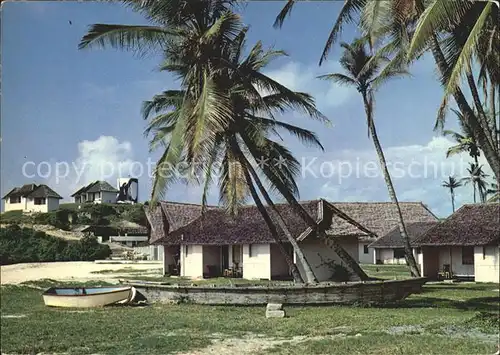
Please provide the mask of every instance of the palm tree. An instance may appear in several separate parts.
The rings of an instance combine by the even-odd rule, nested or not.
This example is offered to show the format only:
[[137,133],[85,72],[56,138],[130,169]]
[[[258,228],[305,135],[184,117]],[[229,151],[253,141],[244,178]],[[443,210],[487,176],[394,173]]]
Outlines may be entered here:
[[481,153],[478,145],[470,127],[464,123],[464,120],[460,119],[462,115],[458,110],[452,109],[452,110],[459,118],[459,122],[461,126],[462,134],[451,130],[447,130],[443,131],[445,136],[452,136],[457,144],[451,147],[447,151],[446,156],[447,158],[454,155],[459,154],[466,152],[473,158],[476,165],[478,165],[478,159]]
[[386,161],[376,130],[373,111],[374,105],[374,94],[379,87],[388,80],[408,73],[406,71],[396,66],[389,65],[383,66],[389,60],[380,56],[373,56],[367,53],[364,42],[360,40],[356,40],[353,44],[341,43],[344,52],[339,61],[345,73],[337,73],[320,76],[320,78],[333,81],[340,84],[355,87],[361,95],[364,103],[369,134],[373,141],[390,197],[396,208],[399,220],[399,227],[401,235],[405,245],[406,259],[410,268],[412,275],[419,276],[419,271],[412,252],[406,228],[396,194],[387,166]]
[[479,196],[482,203],[486,202],[487,190],[486,178],[488,175],[484,173],[481,166],[474,163],[470,163],[469,168],[467,168],[468,176],[461,179],[465,185],[472,184],[473,188],[473,200],[475,204],[477,201],[476,196],[479,192]]
[[[500,41],[498,19],[498,2],[461,0],[454,1],[426,0],[394,0],[384,1],[346,0],[331,30],[320,59],[320,65],[325,61],[333,45],[338,39],[345,24],[354,22],[370,40],[371,45],[382,44],[378,51],[384,54],[393,54],[395,60],[400,61],[404,58],[414,59],[419,57],[426,51],[430,51],[434,57],[445,91],[445,95],[437,116],[436,128],[442,128],[450,94],[454,98],[462,115],[463,123],[471,127],[476,139],[495,175],[498,183],[500,179],[500,150],[498,132],[494,125],[489,125],[480,99],[471,68],[475,62],[481,66],[480,76],[487,77],[492,85],[498,88],[500,81],[500,66],[498,53],[500,49]],[[477,113],[474,112],[458,83],[459,76],[465,72]],[[296,0],[289,0],[275,20],[275,27],[280,27],[291,10]]]
[[448,189],[449,189],[450,194],[451,198],[452,208],[453,214],[455,211],[455,191],[458,187],[462,186],[462,183],[452,176],[449,176],[448,180],[443,182],[442,186]]
[[[234,215],[249,193],[254,197],[239,150],[255,159],[280,156],[286,158],[286,167],[279,169],[267,168],[263,171],[268,181],[289,201],[295,201],[294,211],[305,211],[296,200],[297,190],[293,178],[298,170],[298,162],[286,149],[262,134],[262,127],[283,128],[303,139],[310,137],[297,127],[283,123],[276,123],[273,114],[290,108],[303,110],[312,117],[325,119],[316,109],[312,98],[306,94],[293,92],[258,71],[275,57],[284,54],[279,51],[263,52],[260,42],[254,46],[245,60],[240,60],[246,29],[241,27],[238,17],[227,9],[227,2],[214,0],[200,2],[143,0],[140,5],[130,2],[133,7],[146,14],[149,19],[157,22],[159,26],[94,25],[82,41],[81,47],[110,45],[115,47],[143,52],[158,48],[164,55],[165,60],[160,69],[176,74],[181,80],[181,90],[170,92],[152,108],[161,115],[152,120],[161,132],[160,136],[153,140],[153,146],[163,142],[166,148],[158,163],[152,195],[152,203],[162,196],[170,184],[176,181],[175,174],[169,174],[170,168],[182,162],[202,173],[205,183],[202,205],[206,203],[206,192],[212,179],[213,167],[220,161],[222,174],[219,184],[222,201]],[[367,276],[348,253],[335,240],[329,239],[328,243],[354,272],[365,280]],[[300,215],[314,231],[318,229],[315,221],[306,211],[306,216]],[[256,203],[267,223],[266,210],[256,199]],[[257,88],[273,93],[262,98]],[[322,231],[318,231],[319,237],[327,235]],[[296,250],[299,259],[301,250]],[[291,234],[284,231],[288,238]]]

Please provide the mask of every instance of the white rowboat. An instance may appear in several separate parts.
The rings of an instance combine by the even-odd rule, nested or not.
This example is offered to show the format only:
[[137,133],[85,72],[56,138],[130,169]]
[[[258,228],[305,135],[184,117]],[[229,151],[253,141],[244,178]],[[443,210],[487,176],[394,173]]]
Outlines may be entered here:
[[101,307],[118,303],[122,304],[126,304],[130,302],[135,298],[136,291],[133,287],[127,286],[129,287],[91,287],[61,288],[54,287],[49,289],[43,293],[43,299],[46,306],[59,307],[84,308]]

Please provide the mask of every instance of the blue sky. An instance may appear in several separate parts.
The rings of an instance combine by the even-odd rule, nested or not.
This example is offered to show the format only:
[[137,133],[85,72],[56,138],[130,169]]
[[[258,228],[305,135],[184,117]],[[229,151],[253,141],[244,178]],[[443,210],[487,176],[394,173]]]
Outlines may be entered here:
[[[117,4],[90,2],[10,2],[2,4],[2,55],[1,156],[2,172],[0,189],[3,195],[14,186],[30,182],[47,183],[66,198],[79,186],[99,177],[97,166],[103,162],[131,164],[136,161],[146,164],[149,157],[154,162],[160,153],[149,154],[147,141],[142,134],[145,124],[139,113],[142,101],[167,88],[174,88],[175,84],[168,75],[154,71],[160,60],[156,57],[138,58],[129,53],[113,50],[78,50],[77,46],[89,25],[96,23],[146,24],[141,16]],[[387,191],[380,177],[371,177],[364,173],[343,177],[337,172],[328,173],[329,168],[340,164],[376,162],[372,142],[368,139],[362,102],[357,92],[314,79],[317,75],[339,70],[340,47],[335,47],[327,63],[321,67],[317,65],[326,37],[342,3],[305,2],[299,4],[281,31],[272,28],[273,21],[282,6],[281,2],[251,2],[241,11],[244,22],[251,26],[248,45],[260,40],[266,45],[286,50],[291,56],[276,61],[266,69],[266,73],[293,89],[308,92],[315,96],[319,107],[333,122],[332,128],[310,121],[293,113],[287,114],[282,118],[316,131],[325,147],[324,153],[305,148],[295,141],[286,139],[293,152],[307,163],[313,160],[305,177],[299,178],[302,200],[323,197],[335,201],[368,201],[387,200]],[[411,67],[412,77],[391,81],[376,96],[376,122],[381,142],[386,151],[388,160],[408,166],[417,162],[413,175],[422,175],[431,162],[447,164],[436,176],[424,177],[395,176],[396,189],[401,199],[423,201],[438,215],[448,215],[451,209],[447,192],[440,185],[450,167],[455,169],[457,177],[463,173],[463,165],[457,168],[459,161],[467,161],[467,156],[445,161],[444,153],[451,142],[432,131],[436,111],[443,93],[435,76],[433,58],[425,57]],[[83,161],[91,165],[78,182],[73,175],[58,180],[53,176],[56,162],[67,162],[80,167]],[[200,188],[177,186],[167,194],[167,199],[195,202],[200,200]],[[23,176],[23,164],[29,160],[42,167],[42,176],[48,169],[41,162],[46,161],[51,165],[52,173],[48,178]],[[146,174],[140,178],[140,198],[148,199],[151,183]],[[469,202],[472,195],[470,187],[463,187],[458,194],[458,204]],[[348,41],[356,36],[356,28],[347,27],[341,39]],[[449,128],[456,128],[455,119],[449,115]],[[215,203],[218,197],[214,190],[210,200]],[[35,170],[30,166],[27,172],[31,175]],[[107,179],[114,184],[116,176]],[[319,170],[326,174],[317,177]]]

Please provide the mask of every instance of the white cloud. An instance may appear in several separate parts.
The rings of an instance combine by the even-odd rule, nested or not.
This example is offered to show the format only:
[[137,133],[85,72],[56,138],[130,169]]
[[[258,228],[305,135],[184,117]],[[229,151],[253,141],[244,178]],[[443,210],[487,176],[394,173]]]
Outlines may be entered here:
[[110,136],[101,136],[97,139],[92,141],[86,140],[78,143],[78,156],[74,161],[66,162],[50,162],[51,173],[47,180],[49,185],[55,189],[66,200],[70,199],[70,195],[75,192],[78,188],[96,180],[106,180],[114,187],[117,177],[140,176],[147,176],[146,165],[144,162],[134,162],[133,157],[133,151],[131,143],[126,141],[120,142],[117,138]]
[[324,110],[344,104],[356,91],[351,88],[338,86],[337,84],[318,79],[317,76],[335,72],[340,72],[341,68],[339,62],[330,61],[320,68],[316,64],[312,65],[306,65],[291,61],[277,69],[266,71],[264,73],[281,84],[295,91],[301,91],[311,94],[315,98],[319,109]]
[[[451,213],[451,206],[449,192],[442,186],[442,182],[452,175],[458,178],[465,177],[471,158],[466,153],[446,159],[446,151],[453,143],[445,137],[434,137],[426,145],[415,145],[388,147],[384,150],[387,162],[400,201],[421,201],[429,205],[436,214],[445,215]],[[301,194],[303,198],[324,197],[333,201],[388,201],[388,194],[374,149],[368,150],[344,150],[335,153],[331,152],[316,158],[310,170],[303,169],[303,175],[300,181]],[[463,186],[457,190],[456,199],[456,206],[472,202],[472,186]],[[493,174],[484,157],[480,157],[479,161],[491,181]],[[315,157],[307,156],[304,161],[309,162]]]

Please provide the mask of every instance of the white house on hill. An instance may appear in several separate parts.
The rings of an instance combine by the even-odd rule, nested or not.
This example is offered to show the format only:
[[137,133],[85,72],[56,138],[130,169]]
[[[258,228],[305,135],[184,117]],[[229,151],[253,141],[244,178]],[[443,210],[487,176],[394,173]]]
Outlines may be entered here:
[[105,181],[100,181],[98,180],[87,185],[81,188],[74,193],[71,197],[73,197],[75,202],[79,204],[88,202],[95,203],[116,203],[117,199],[118,190]]
[[27,184],[20,187],[15,187],[3,197],[4,203],[4,212],[19,210],[27,213],[36,212],[41,212],[45,213],[59,208],[59,200],[63,198],[48,186],[43,184],[39,185],[35,184]]

